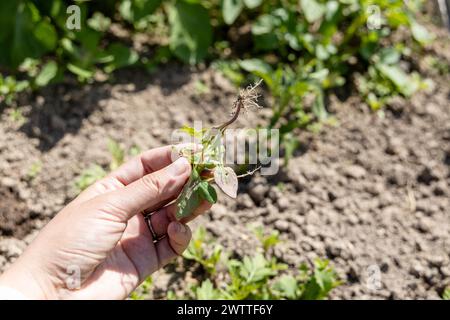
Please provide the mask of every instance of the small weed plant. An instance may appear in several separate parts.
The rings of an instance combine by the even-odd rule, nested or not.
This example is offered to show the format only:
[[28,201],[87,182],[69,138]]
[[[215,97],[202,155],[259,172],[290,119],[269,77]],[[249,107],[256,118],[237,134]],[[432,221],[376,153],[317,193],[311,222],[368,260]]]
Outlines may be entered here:
[[203,269],[204,273],[198,280],[197,284],[192,285],[185,291],[186,295],[178,296],[169,290],[167,299],[220,299],[243,300],[282,299],[291,299],[308,300],[325,299],[333,288],[337,287],[340,283],[336,274],[327,261],[318,259],[314,263],[312,269],[303,263],[295,272],[287,273],[288,266],[280,262],[274,257],[270,257],[269,249],[279,242],[276,235],[272,233],[261,238],[259,229],[256,234],[258,239],[271,239],[269,242],[265,241],[261,242],[261,249],[266,245],[266,251],[262,250],[253,255],[240,258],[234,257],[231,252],[227,252],[219,245],[213,241],[211,235],[207,233],[204,227],[199,227],[194,234],[191,243],[182,258],[193,261]]

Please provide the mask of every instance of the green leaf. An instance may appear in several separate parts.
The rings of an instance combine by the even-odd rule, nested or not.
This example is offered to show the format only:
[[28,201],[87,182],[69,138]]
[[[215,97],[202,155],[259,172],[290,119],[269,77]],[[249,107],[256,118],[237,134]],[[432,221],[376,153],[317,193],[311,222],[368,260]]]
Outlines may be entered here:
[[105,52],[113,57],[113,61],[105,67],[105,71],[109,73],[117,69],[135,64],[138,60],[139,56],[135,51],[122,44],[118,43],[112,43]]
[[257,20],[252,24],[252,33],[255,35],[259,35],[271,33],[276,23],[276,18],[272,15],[266,14],[259,16]]
[[401,55],[395,48],[384,48],[380,53],[380,61],[385,64],[391,65],[396,64],[400,61]]
[[200,197],[205,200],[212,204],[216,203],[217,201],[217,194],[214,188],[208,182],[204,181],[202,181],[201,183],[200,181],[198,188],[198,192],[200,193]]
[[425,27],[420,24],[414,19],[412,19],[411,24],[411,31],[413,36],[415,40],[421,44],[426,44],[433,40],[433,36],[432,35]]
[[247,8],[252,9],[253,9],[261,5],[263,1],[261,0],[244,0],[244,2]]
[[181,131],[187,133],[189,136],[197,138],[202,138],[205,133],[207,129],[205,128],[204,128],[200,130],[196,130],[195,128],[187,126],[183,126],[180,130]]
[[283,297],[290,299],[296,299],[297,295],[297,289],[298,285],[297,281],[293,276],[289,275],[283,275],[279,280],[274,283],[273,288],[275,290],[279,292],[282,296]]
[[318,90],[318,92],[312,108],[314,114],[315,114],[319,121],[323,121],[324,120],[328,117],[328,113],[325,107],[324,100],[323,92],[322,90]]
[[219,298],[220,296],[219,292],[215,289],[214,289],[213,285],[209,279],[208,279],[204,281],[203,281],[200,287],[198,287],[196,291],[197,299],[200,300],[214,300]]
[[274,29],[276,27],[278,19],[272,15],[262,14],[252,25],[252,33],[254,37],[255,49],[260,50],[265,50],[269,51],[272,50],[276,50],[280,44],[278,36]]
[[95,12],[91,18],[87,20],[87,22],[88,26],[97,31],[103,32],[107,31],[111,24],[111,19],[103,15],[103,14],[99,12]]
[[273,70],[271,66],[262,60],[258,59],[254,58],[256,59],[250,59],[242,60],[239,62],[239,66],[246,71],[251,73],[263,79],[266,85],[270,88],[272,88],[274,84],[274,82],[272,78]]
[[376,68],[380,71],[381,74],[392,82],[396,86],[400,93],[406,96],[411,96],[418,88],[417,83],[410,78],[399,66],[395,65],[388,65],[380,63],[381,64],[376,64]]
[[202,181],[200,176],[196,169],[194,168],[189,179],[182,192],[177,200],[177,210],[176,217],[179,219],[190,216],[199,205],[201,204],[202,200],[205,200],[212,204],[217,202],[217,194],[214,188],[206,181]]
[[239,66],[246,71],[257,75],[266,77],[270,75],[273,71],[272,67],[261,59],[253,58],[255,59],[250,59],[242,60],[239,62]]
[[94,71],[88,70],[85,69],[81,67],[71,63],[68,63],[67,65],[67,69],[78,76],[82,81],[88,79],[92,78],[94,74]]
[[242,0],[223,0],[222,7],[222,13],[225,23],[229,25],[233,24],[241,12],[244,4]]
[[322,18],[325,13],[326,6],[320,3],[315,0],[300,0],[300,6],[305,16],[306,20],[310,23],[312,23]]
[[208,12],[201,4],[193,4],[180,1],[170,7],[169,14],[169,20],[171,28],[170,35],[170,47],[172,51],[177,57],[183,61],[191,64],[195,64],[201,61],[206,56],[208,49],[212,42],[212,29]]
[[57,75],[58,67],[57,63],[54,61],[50,61],[45,65],[35,79],[35,83],[36,85],[41,87],[45,86]]
[[255,35],[254,38],[255,44],[255,48],[256,50],[269,51],[278,49],[279,45],[280,45],[278,36],[274,33],[266,33],[268,34]]
[[47,18],[41,17],[38,10],[32,2],[18,1],[0,1],[0,65],[7,65],[13,67],[19,66],[27,57],[34,58],[38,58],[46,53],[55,49],[57,42],[57,36],[56,31]]
[[[285,151],[285,155],[284,158],[286,165],[290,160],[300,144],[298,138],[294,136],[289,132],[283,136],[283,140],[282,140]],[[296,122],[293,126],[294,128],[298,126]]]
[[[36,41],[35,48],[44,54],[56,48],[57,42],[57,34],[55,28],[46,20],[42,20],[34,27],[34,40],[32,36],[30,39],[32,41]],[[34,55],[35,53],[31,53]]]
[[101,167],[97,165],[93,165],[88,169],[84,171],[83,172],[75,181],[75,186],[78,191],[82,191],[97,181],[105,176],[106,176],[106,174],[105,170]]
[[450,288],[447,288],[443,293],[442,297],[444,301],[445,300],[450,300]]
[[110,164],[110,170],[112,171],[116,169],[121,165],[123,164],[125,157],[125,151],[118,142],[112,139],[108,139],[107,147],[110,154],[112,158]]
[[121,2],[119,7],[119,11],[123,18],[128,21],[135,24],[139,22],[139,20],[151,15],[161,4],[162,0],[125,0]]
[[240,271],[240,275],[245,279],[247,283],[253,283],[265,280],[267,278],[276,274],[275,270],[271,269],[268,262],[262,254],[258,253],[253,257],[251,258],[247,256],[244,257],[242,263],[242,267]]
[[309,279],[305,286],[304,290],[300,298],[306,300],[316,300],[325,298],[332,289],[339,285],[339,282],[335,273],[333,269],[328,266],[328,261],[324,260],[316,260],[314,263],[315,267],[313,276]]

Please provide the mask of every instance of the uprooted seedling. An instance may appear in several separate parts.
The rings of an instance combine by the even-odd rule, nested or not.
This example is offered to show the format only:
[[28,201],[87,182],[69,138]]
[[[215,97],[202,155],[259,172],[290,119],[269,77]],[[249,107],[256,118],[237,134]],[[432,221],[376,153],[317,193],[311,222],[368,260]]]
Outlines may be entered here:
[[212,184],[214,183],[227,195],[236,199],[238,186],[238,178],[254,173],[256,170],[252,171],[238,177],[232,168],[225,166],[225,151],[224,136],[228,127],[236,121],[242,111],[254,108],[260,108],[257,102],[259,96],[257,89],[262,80],[242,90],[241,90],[233,105],[231,118],[221,125],[206,129],[199,130],[189,127],[184,127],[180,129],[198,141],[200,146],[192,145],[181,148],[175,151],[180,155],[187,158],[190,162],[192,166],[192,172],[189,179],[177,200],[177,209],[176,218],[181,219],[190,216],[203,200],[213,204],[217,202],[217,194]]

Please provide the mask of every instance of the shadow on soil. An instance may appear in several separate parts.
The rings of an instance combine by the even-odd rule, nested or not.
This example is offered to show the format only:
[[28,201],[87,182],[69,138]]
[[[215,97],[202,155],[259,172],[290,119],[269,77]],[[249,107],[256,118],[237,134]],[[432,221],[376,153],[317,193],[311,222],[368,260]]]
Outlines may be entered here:
[[192,72],[181,66],[176,65],[162,68],[151,75],[140,69],[129,69],[116,72],[110,81],[105,83],[79,84],[72,78],[66,79],[64,83],[58,84],[44,88],[41,92],[25,97],[25,103],[31,105],[31,110],[26,122],[19,129],[29,137],[39,139],[39,150],[46,151],[52,149],[67,133],[76,134],[82,126],[83,120],[89,117],[93,112],[101,107],[101,101],[112,98],[112,87],[116,85],[125,85],[121,91],[128,93],[143,91],[149,86],[159,86],[163,95],[169,95],[191,79]]

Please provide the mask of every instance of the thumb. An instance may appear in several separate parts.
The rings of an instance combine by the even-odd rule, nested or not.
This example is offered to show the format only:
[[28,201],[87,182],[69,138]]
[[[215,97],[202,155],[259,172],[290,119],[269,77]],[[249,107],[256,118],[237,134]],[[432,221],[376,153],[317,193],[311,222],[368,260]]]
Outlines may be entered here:
[[191,171],[191,166],[186,158],[180,158],[168,166],[160,170],[144,176],[138,180],[123,188],[104,195],[99,197],[106,197],[101,202],[106,205],[105,211],[119,218],[119,220],[125,222],[129,220],[132,216],[149,208],[156,208],[171,200],[175,199],[181,191],[189,176]]

